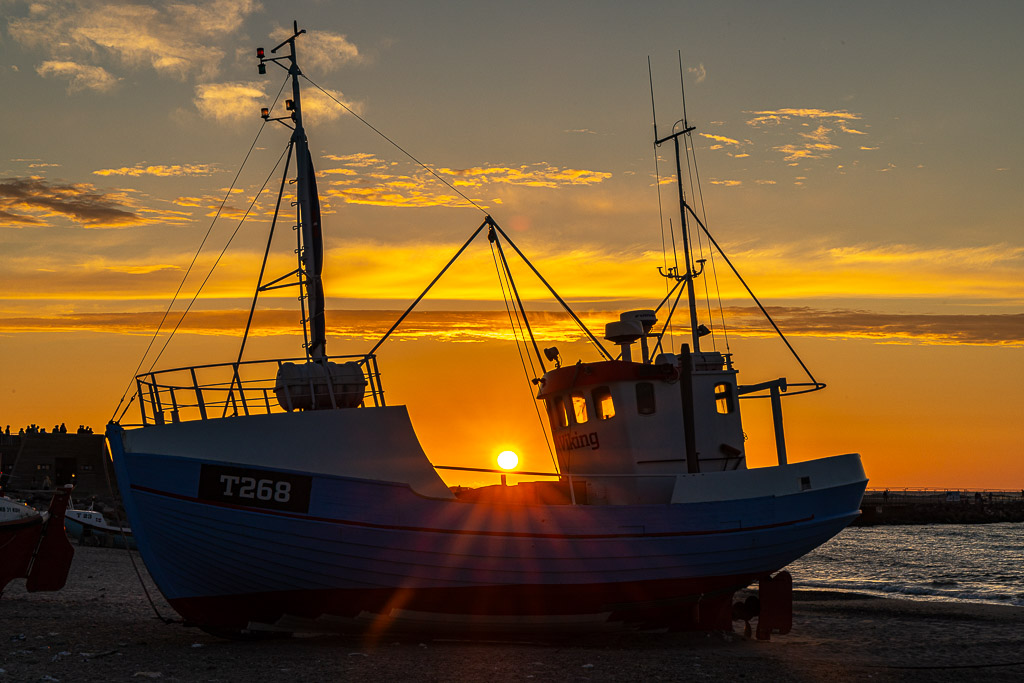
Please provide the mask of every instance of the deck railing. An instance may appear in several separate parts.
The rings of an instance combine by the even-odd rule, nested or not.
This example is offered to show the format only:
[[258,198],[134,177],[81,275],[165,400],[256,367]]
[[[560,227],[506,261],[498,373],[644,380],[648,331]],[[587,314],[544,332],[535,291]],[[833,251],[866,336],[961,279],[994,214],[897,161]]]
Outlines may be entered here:
[[[140,374],[136,376],[137,393],[141,414],[141,425],[174,423],[232,416],[289,412],[280,405],[275,391],[278,369],[285,363],[306,364],[307,358],[291,358],[190,366]],[[311,362],[336,363],[357,362],[367,383],[365,396],[361,405],[385,406],[384,396],[375,355],[334,356]],[[325,389],[330,395],[330,403],[335,405],[334,384],[327,380]]]

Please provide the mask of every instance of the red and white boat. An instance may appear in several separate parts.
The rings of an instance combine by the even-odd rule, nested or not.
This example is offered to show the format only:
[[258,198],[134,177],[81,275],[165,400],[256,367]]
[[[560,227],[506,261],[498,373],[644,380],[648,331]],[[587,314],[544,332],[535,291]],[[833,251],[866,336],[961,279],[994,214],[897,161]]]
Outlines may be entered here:
[[26,578],[26,589],[30,592],[59,590],[65,585],[74,551],[67,539],[64,529],[64,514],[69,502],[72,486],[68,485],[55,490],[48,511],[41,513],[25,504],[0,495],[0,596],[8,583],[17,578]]

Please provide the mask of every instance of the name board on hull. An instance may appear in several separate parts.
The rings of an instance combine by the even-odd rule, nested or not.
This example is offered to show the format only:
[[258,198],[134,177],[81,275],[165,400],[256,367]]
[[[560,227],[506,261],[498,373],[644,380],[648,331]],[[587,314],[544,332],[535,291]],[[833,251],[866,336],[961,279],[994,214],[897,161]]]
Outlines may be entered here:
[[310,476],[234,466],[202,464],[197,497],[206,501],[293,512],[308,513],[311,485]]

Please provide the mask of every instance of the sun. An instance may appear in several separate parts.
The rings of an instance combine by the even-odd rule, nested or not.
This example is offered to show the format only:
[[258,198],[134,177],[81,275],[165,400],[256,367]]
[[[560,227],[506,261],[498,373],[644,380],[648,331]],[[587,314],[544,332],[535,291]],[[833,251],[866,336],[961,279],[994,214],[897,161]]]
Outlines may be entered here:
[[518,458],[517,454],[511,451],[502,451],[497,457],[498,465],[503,469],[510,470],[515,468],[518,464]]

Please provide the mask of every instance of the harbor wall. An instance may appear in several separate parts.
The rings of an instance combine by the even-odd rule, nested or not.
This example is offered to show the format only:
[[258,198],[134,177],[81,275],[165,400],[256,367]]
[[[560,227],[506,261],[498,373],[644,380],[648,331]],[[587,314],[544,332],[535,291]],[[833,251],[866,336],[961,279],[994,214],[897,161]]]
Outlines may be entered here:
[[957,524],[1015,522],[1024,522],[1024,491],[971,491],[959,490],[916,489],[912,490],[870,490],[865,493],[861,508],[861,515],[852,526],[866,526],[892,524]]

